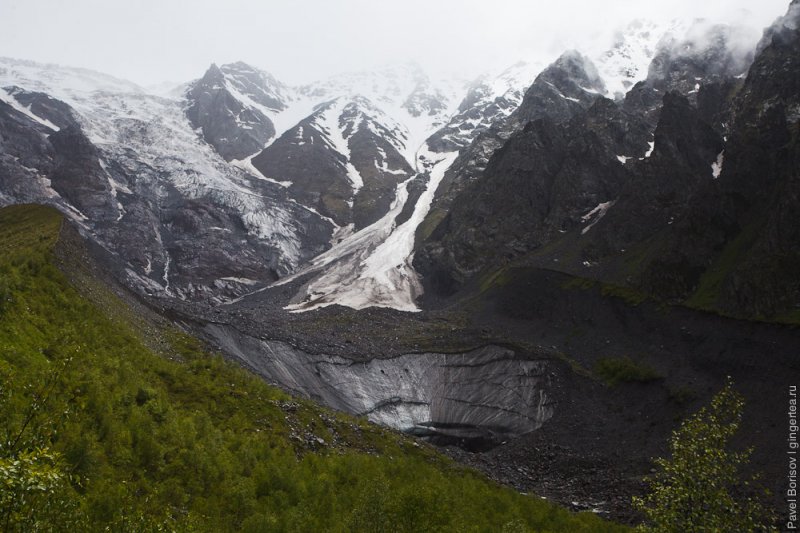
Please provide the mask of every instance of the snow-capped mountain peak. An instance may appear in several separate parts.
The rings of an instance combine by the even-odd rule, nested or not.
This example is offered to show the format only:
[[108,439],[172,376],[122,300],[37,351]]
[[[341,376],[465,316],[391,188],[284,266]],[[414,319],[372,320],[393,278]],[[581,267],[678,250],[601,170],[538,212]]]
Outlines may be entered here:
[[646,78],[649,66],[656,53],[659,43],[672,36],[684,34],[686,28],[683,22],[676,20],[665,25],[656,23],[650,20],[637,19],[615,33],[613,42],[609,48],[593,58],[595,63],[606,84],[609,96],[613,98],[621,98],[636,83]]
[[218,69],[224,77],[227,88],[238,95],[249,100],[274,112],[279,112],[286,109],[288,102],[293,96],[288,88],[269,73],[255,68],[243,62],[237,62],[223,65]]
[[541,70],[543,65],[536,62],[520,61],[496,74],[487,74],[479,77],[470,84],[455,113],[445,126],[428,139],[428,147],[435,152],[447,152],[461,149],[469,145],[479,134],[510,115],[521,103],[525,93]]
[[416,166],[416,152],[428,137],[445,124],[456,111],[466,85],[462,80],[432,79],[415,63],[405,63],[398,65],[391,65],[371,71],[347,73],[301,87],[297,91],[308,98],[320,100],[330,100],[337,97],[364,97],[395,124],[400,124],[405,131],[402,153],[412,166]]

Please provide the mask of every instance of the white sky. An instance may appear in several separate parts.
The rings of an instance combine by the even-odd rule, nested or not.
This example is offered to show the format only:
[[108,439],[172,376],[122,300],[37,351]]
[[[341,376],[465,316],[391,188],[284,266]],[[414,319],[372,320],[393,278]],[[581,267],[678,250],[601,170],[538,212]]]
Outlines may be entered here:
[[568,47],[588,51],[609,39],[613,31],[638,17],[659,21],[702,17],[721,22],[743,22],[760,30],[786,11],[790,0],[544,0],[251,0],[0,0],[0,55],[95,69],[145,85],[167,81],[182,82],[201,76],[211,62],[221,63],[242,60],[268,71],[288,84],[305,83],[344,71],[358,70],[414,59],[430,73],[457,73],[468,76],[505,67],[519,60],[550,61]]

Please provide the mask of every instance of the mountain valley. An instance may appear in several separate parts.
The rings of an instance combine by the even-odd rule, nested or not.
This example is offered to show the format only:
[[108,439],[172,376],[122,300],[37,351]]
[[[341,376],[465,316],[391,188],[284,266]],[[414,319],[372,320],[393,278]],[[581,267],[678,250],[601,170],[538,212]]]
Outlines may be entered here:
[[[785,491],[785,393],[800,377],[800,222],[800,1],[792,0],[786,14],[755,38],[746,28],[700,20],[659,25],[642,19],[622,28],[610,48],[599,51],[564,50],[549,64],[520,62],[474,80],[436,79],[411,62],[293,87],[246,63],[213,64],[196,79],[160,93],[93,71],[0,57],[0,220],[9,228],[20,219],[59,225],[55,264],[90,302],[94,283],[117,294],[128,313],[197,338],[200,344],[278,388],[272,403],[299,401],[321,425],[314,401],[340,416],[355,416],[416,438],[374,436],[376,455],[394,454],[423,440],[500,484],[629,525],[641,522],[630,498],[643,493],[652,458],[664,455],[673,430],[732,378],[747,403],[735,446],[754,449],[750,468],[761,473],[775,507]],[[342,448],[359,447],[355,436]]]

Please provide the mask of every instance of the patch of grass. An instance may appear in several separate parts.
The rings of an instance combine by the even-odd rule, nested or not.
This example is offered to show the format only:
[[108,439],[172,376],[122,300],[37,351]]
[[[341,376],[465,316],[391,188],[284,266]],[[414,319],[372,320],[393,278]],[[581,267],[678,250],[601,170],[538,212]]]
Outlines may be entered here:
[[664,246],[658,234],[642,243],[634,245],[623,254],[624,276],[626,278],[638,279],[646,269],[648,265],[654,257],[658,257],[660,249]]
[[642,362],[635,361],[626,355],[622,357],[607,357],[599,359],[595,364],[593,368],[593,374],[609,386],[614,387],[622,383],[647,382],[657,380],[663,377],[653,369]]
[[796,309],[791,311],[785,312],[781,314],[774,317],[773,321],[776,322],[791,325],[800,325],[800,309]]
[[561,288],[568,290],[590,290],[600,286],[600,291],[602,296],[620,298],[630,305],[636,306],[642,303],[648,299],[647,295],[634,289],[627,287],[606,283],[599,282],[591,279],[574,277],[561,284]]
[[435,207],[434,206],[416,230],[415,242],[418,244],[422,243],[428,239],[445,218],[447,214],[447,210]]
[[649,299],[647,294],[643,293],[632,288],[604,283],[601,288],[601,294],[604,296],[612,296],[621,299],[631,306],[637,306]]
[[593,288],[597,286],[597,282],[594,280],[578,277],[573,277],[561,285],[561,288],[569,290],[588,290]]
[[[71,284],[85,274],[65,276],[56,266],[54,252],[63,218],[51,208],[21,206],[0,210],[0,278],[5,302],[0,315],[0,442],[0,464],[5,465],[34,454],[40,472],[59,468],[65,482],[50,490],[17,483],[18,473],[0,468],[0,502],[14,502],[15,508],[0,508],[0,518],[8,531],[50,530],[111,531],[499,531],[508,523],[520,523],[529,530],[602,532],[627,530],[590,514],[574,514],[543,501],[497,485],[441,456],[432,448],[395,433],[290,396],[205,349],[201,343],[171,326],[130,320],[135,311],[100,282]],[[164,349],[154,351],[144,337],[159,336]],[[120,308],[117,313],[106,313],[107,306]],[[75,288],[93,292],[90,298]]]
[[669,400],[672,401],[681,406],[687,405],[699,397],[696,390],[686,385],[682,385],[684,386],[670,387],[668,393]]
[[724,283],[730,274],[747,254],[758,236],[762,224],[757,221],[748,225],[725,247],[716,260],[706,271],[701,278],[696,291],[685,302],[686,306],[707,311],[717,311]]
[[347,218],[347,217],[350,212],[350,207],[347,202],[344,195],[339,195],[334,192],[333,193],[329,193],[321,195],[321,202],[325,209],[335,217]]
[[482,275],[479,281],[479,289],[482,294],[492,289],[503,286],[511,281],[511,277],[508,268],[502,268]]

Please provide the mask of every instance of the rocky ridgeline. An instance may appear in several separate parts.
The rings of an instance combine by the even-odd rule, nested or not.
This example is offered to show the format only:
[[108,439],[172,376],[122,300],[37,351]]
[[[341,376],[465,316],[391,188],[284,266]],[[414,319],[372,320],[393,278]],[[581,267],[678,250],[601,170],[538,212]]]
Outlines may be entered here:
[[[797,206],[797,107],[798,51],[797,8],[794,2],[788,14],[767,31],[755,57],[735,46],[740,41],[729,27],[713,26],[690,30],[685,40],[662,42],[645,80],[636,85],[620,103],[586,90],[581,102],[573,91],[587,89],[593,74],[586,61],[567,55],[539,76],[515,114],[523,125],[505,140],[497,133],[484,172],[472,157],[472,172],[459,160],[450,171],[456,174],[437,198],[441,208],[418,242],[415,266],[423,272],[429,292],[448,295],[476,276],[516,260],[626,287],[647,295],[747,317],[777,317],[790,312],[800,303],[800,294],[790,268],[798,259],[794,237],[798,224],[787,214]],[[480,137],[462,155],[482,151],[487,142]]]

